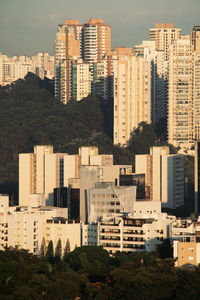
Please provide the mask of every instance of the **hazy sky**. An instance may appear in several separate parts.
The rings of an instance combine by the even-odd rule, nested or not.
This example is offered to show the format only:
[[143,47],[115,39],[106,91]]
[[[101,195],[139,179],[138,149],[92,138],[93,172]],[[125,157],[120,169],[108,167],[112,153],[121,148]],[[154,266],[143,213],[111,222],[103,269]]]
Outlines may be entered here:
[[65,19],[79,19],[80,23],[84,23],[91,18],[103,18],[106,24],[111,24],[112,47],[121,46],[132,46],[139,43],[143,40],[148,39],[148,28],[153,27],[155,22],[171,22],[175,23],[176,27],[182,28],[183,34],[190,34],[193,25],[200,24],[200,0],[103,0],[10,0],[0,0],[0,52],[9,56],[20,54],[29,56],[33,55],[37,52],[44,51],[53,54],[54,50],[54,42],[58,24],[63,24]]

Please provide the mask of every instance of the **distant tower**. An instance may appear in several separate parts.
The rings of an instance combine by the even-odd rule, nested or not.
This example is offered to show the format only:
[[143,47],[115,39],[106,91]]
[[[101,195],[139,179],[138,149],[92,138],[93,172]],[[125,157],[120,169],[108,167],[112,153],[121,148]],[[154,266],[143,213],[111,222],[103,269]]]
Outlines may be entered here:
[[[84,79],[88,77],[88,71],[85,63],[88,63],[90,67],[89,71],[90,71],[89,81],[92,81],[93,71],[93,63],[99,62],[107,52],[111,51],[111,32],[110,25],[105,25],[103,19],[91,19],[86,23],[81,25],[77,20],[66,20],[64,25],[58,25],[55,46],[55,97],[65,104],[72,98],[73,78],[77,72],[73,72],[72,64],[75,60],[75,65],[74,70],[78,66],[76,63],[80,64],[80,59],[84,60],[79,66],[81,70],[80,74],[85,78],[77,78],[78,81],[81,82],[85,91],[82,95],[75,96],[80,100],[90,93],[90,83],[88,83],[88,79]],[[77,86],[77,81],[75,87]]]
[[196,25],[198,26],[193,26],[193,28],[191,34],[191,38],[194,51],[197,51],[195,52],[200,53],[200,25]]
[[89,22],[88,22],[84,24],[83,43],[83,47],[84,59],[86,62],[93,63],[99,62],[103,57],[105,54],[111,50],[111,30],[110,25],[108,25],[104,24],[104,20],[102,19],[90,19]]

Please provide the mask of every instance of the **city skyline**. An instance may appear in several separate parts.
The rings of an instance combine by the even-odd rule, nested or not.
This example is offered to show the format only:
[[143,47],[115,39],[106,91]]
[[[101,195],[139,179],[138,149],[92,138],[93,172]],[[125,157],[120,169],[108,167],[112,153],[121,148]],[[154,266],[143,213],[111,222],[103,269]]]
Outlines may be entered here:
[[112,32],[111,38],[112,42],[112,48],[119,46],[127,46],[132,47],[136,44],[140,43],[142,40],[149,39],[148,32],[149,28],[154,27],[154,23],[161,22],[173,22],[175,26],[181,28],[183,34],[190,34],[193,26],[200,24],[198,13],[200,6],[199,0],[193,0],[189,2],[185,0],[168,1],[168,3],[162,0],[160,1],[154,0],[150,2],[145,0],[139,2],[126,0],[121,4],[117,3],[112,0],[108,2],[104,0],[98,3],[87,0],[80,3],[76,0],[72,2],[61,0],[56,2],[44,0],[42,2],[21,0],[16,2],[12,0],[8,2],[3,0],[1,4],[0,17],[0,26],[2,29],[0,34],[1,42],[0,52],[9,56],[18,55],[25,55],[30,56],[37,52],[44,51],[54,55],[54,44],[57,25],[62,24],[67,19],[79,19],[80,23],[84,23],[90,18],[103,18],[106,24],[110,24]]

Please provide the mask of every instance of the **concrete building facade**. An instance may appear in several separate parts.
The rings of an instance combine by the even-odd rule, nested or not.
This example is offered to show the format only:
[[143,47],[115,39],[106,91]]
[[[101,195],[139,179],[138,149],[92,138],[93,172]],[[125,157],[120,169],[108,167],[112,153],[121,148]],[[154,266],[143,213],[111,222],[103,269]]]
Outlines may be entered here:
[[181,35],[181,29],[179,28],[175,28],[173,23],[156,23],[154,28],[150,28],[149,33],[150,37],[150,41],[151,40],[156,42],[156,50],[163,50],[164,52],[165,60],[168,60],[169,58],[169,46],[174,43],[177,39],[180,39]]
[[148,189],[150,193],[150,199],[154,201],[161,201],[163,207],[167,207],[173,209],[180,206],[184,205],[184,155],[180,155],[176,154],[172,155],[169,154],[169,148],[166,146],[158,147],[150,147],[150,154],[142,155],[136,155],[135,162],[135,172],[139,174],[145,174],[145,184]]
[[164,239],[169,237],[168,232],[169,225],[171,224],[173,218],[168,218],[166,214],[159,213],[158,207],[153,205],[149,202],[150,206],[148,206],[148,202],[145,201],[145,205],[141,206],[136,202],[137,206],[134,214],[124,215],[117,214],[115,217],[111,216],[112,217],[107,216],[98,222],[98,226],[99,238],[98,243],[112,255],[123,251],[129,253],[133,252],[154,251],[157,244],[160,244]]

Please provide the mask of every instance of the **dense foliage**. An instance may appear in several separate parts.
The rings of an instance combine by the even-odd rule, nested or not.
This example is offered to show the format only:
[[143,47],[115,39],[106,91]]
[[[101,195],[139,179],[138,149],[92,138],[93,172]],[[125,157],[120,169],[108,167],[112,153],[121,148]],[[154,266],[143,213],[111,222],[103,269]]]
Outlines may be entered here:
[[80,247],[71,252],[62,260],[55,259],[53,260],[48,257],[40,258],[29,253],[25,250],[19,250],[10,248],[0,252],[0,299],[18,299],[22,300],[37,299],[50,299],[54,300],[75,299],[99,299],[158,299],[199,299],[200,291],[200,268],[190,270],[179,268],[175,268],[173,259],[169,258],[160,259],[157,253],[134,253],[130,254],[120,253],[113,257],[109,257],[108,253],[100,247],[90,246]]

